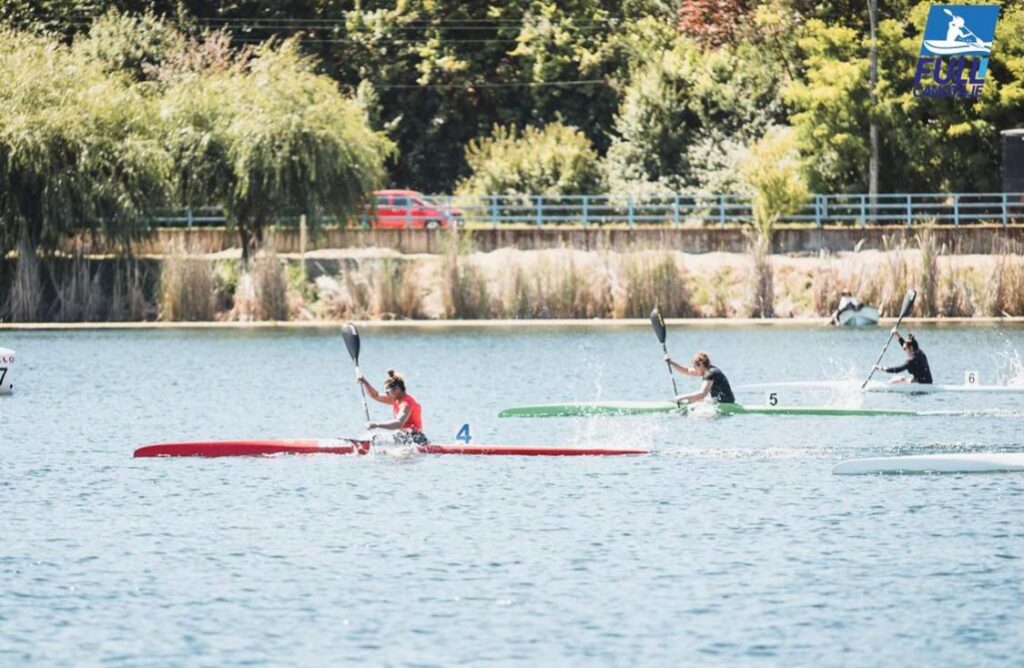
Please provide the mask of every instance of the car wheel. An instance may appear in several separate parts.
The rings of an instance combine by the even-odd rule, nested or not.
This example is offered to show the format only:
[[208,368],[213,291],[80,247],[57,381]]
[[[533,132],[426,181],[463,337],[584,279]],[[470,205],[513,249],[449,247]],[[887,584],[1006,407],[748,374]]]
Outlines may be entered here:
[[428,220],[425,224],[425,229],[430,230],[435,230],[440,228],[440,223],[436,220]]

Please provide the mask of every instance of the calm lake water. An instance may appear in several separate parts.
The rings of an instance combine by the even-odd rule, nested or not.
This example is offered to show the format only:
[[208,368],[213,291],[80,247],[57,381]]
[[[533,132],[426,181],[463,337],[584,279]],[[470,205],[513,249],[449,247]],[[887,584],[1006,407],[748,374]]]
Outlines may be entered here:
[[[0,397],[0,665],[439,665],[1018,666],[1024,653],[1024,474],[833,477],[830,469],[843,458],[910,453],[1024,449],[1024,396],[781,394],[780,402],[975,411],[969,416],[849,418],[739,416],[714,420],[668,416],[590,419],[498,420],[503,407],[548,401],[670,398],[671,388],[657,340],[648,327],[605,329],[374,330],[363,329],[362,369],[379,386],[388,366],[406,372],[410,392],[424,404],[425,430],[435,441],[450,442],[466,422],[476,443],[636,446],[655,453],[635,458],[485,458],[408,455],[133,460],[132,451],[143,443],[218,438],[359,436],[365,423],[350,361],[337,330],[0,331],[0,345],[18,351],[14,396]],[[668,348],[682,361],[704,348],[734,383],[864,376],[884,343],[885,331],[835,331],[825,328],[721,328],[671,327]],[[938,382],[962,383],[964,370],[979,370],[985,383],[1021,376],[1024,328],[922,328],[919,335]],[[886,359],[895,365],[903,354],[893,345]],[[696,379],[679,379],[680,390],[697,387]]]

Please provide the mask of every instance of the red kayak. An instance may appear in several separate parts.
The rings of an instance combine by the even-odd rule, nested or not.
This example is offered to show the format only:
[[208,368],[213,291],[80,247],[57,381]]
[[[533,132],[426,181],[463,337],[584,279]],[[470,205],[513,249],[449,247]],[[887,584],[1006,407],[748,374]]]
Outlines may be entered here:
[[[168,443],[149,445],[138,448],[133,457],[214,457],[237,456],[264,456],[284,454],[368,454],[371,446],[369,441],[344,439],[336,440],[307,439],[303,440],[252,440]],[[636,455],[648,454],[646,450],[630,449],[508,445],[451,445],[429,444],[415,446],[419,453],[445,455],[539,456],[583,456]]]

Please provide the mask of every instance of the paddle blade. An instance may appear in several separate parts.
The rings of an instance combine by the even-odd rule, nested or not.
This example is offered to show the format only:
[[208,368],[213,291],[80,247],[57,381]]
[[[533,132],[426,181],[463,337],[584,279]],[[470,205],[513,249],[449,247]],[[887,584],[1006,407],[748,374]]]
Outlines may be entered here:
[[659,307],[655,306],[651,313],[650,318],[652,326],[660,343],[664,344],[666,341],[666,330],[663,318]]
[[360,341],[358,332],[355,326],[351,321],[342,326],[342,333],[346,346],[351,357],[358,366],[358,361],[360,349]]
[[907,292],[903,301],[899,317],[902,319],[910,313],[913,307],[916,296],[916,291],[910,288]]

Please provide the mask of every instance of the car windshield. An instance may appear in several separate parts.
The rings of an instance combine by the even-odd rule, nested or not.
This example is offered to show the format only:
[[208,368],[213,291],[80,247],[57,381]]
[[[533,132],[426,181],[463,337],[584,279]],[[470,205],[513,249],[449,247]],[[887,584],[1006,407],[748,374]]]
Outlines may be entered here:
[[428,197],[420,195],[414,198],[415,202],[421,205],[430,207],[439,208],[437,203]]

